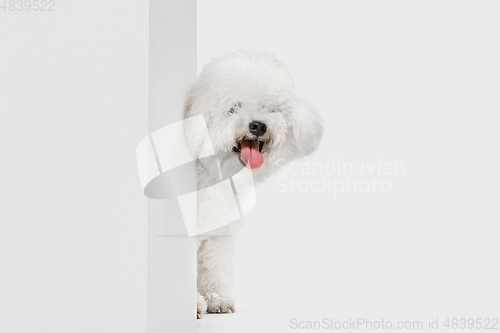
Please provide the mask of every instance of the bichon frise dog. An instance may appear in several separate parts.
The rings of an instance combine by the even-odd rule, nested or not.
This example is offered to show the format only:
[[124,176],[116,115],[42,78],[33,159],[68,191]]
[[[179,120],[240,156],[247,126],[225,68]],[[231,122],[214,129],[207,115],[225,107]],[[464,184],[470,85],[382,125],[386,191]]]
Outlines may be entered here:
[[[252,170],[253,179],[256,183],[262,181],[282,166],[284,161],[289,161],[311,154],[318,145],[322,135],[323,124],[320,115],[314,106],[295,96],[294,84],[288,71],[280,61],[270,54],[245,51],[239,51],[216,59],[206,65],[193,85],[187,100],[186,116],[191,117],[204,114],[211,141],[199,139],[199,129],[191,128],[186,130],[188,142],[199,156],[212,145],[214,151],[218,156],[219,170],[204,159],[198,160],[198,188],[205,188],[220,181],[220,165],[235,163],[241,168],[246,167]],[[231,264],[234,235],[241,225],[239,220],[198,236],[198,319],[205,313],[229,313],[234,312],[235,301],[232,295],[232,268]],[[221,194],[208,191],[198,197],[198,224],[202,226],[210,219],[210,211],[226,209],[213,204],[215,198]]]

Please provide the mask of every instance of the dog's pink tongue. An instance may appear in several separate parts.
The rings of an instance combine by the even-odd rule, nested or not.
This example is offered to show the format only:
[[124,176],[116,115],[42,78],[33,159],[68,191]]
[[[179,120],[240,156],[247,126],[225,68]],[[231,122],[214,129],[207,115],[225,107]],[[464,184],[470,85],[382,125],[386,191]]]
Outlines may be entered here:
[[241,141],[241,158],[246,165],[252,169],[255,169],[261,167],[263,163],[263,157],[259,150],[259,141]]

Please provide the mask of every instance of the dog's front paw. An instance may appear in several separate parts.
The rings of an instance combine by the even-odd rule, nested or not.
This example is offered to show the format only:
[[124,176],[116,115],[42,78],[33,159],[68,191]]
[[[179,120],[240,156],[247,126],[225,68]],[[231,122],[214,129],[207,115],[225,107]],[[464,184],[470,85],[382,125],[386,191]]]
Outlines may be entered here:
[[206,295],[207,309],[207,313],[231,313],[235,312],[234,307],[234,300],[230,296],[226,297],[220,295],[217,293],[213,292]]
[[206,312],[207,310],[207,304],[204,298],[198,292],[197,299],[197,319],[201,319]]

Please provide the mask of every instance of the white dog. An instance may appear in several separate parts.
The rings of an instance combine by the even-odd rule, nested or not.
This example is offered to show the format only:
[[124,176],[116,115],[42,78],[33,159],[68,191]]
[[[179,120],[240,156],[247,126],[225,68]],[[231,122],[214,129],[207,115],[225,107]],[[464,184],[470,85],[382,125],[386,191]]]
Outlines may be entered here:
[[[296,97],[293,83],[288,70],[271,54],[241,51],[215,59],[204,67],[202,72],[194,84],[188,98],[186,116],[190,117],[204,114],[211,141],[201,139],[201,129],[192,127],[186,130],[188,142],[199,156],[213,147],[219,159],[219,168],[208,159],[201,159],[198,163],[198,189],[205,188],[220,181],[220,166],[235,164],[251,168],[254,182],[260,182],[279,169],[277,161],[289,161],[308,155],[316,149],[322,136],[322,120],[315,107]],[[206,312],[213,313],[229,313],[234,312],[235,301],[232,295],[232,251],[235,234],[242,222],[238,221],[198,236],[198,319]],[[214,197],[220,199],[221,194],[214,190],[198,197],[198,226],[209,222],[214,210],[223,211],[228,208],[216,203]]]

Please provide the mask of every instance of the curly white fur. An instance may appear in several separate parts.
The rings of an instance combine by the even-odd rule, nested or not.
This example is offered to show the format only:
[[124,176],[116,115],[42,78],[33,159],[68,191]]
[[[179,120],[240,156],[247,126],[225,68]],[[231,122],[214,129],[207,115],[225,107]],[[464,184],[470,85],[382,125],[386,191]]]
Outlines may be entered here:
[[[263,165],[259,168],[252,170],[254,181],[260,182],[279,169],[278,161],[289,161],[308,155],[316,149],[322,136],[322,120],[315,107],[297,97],[292,79],[288,71],[280,61],[270,54],[247,51],[239,51],[216,59],[204,66],[203,70],[191,89],[187,104],[187,117],[204,114],[212,143],[201,140],[203,133],[201,128],[190,127],[186,129],[188,144],[200,155],[210,150],[211,143],[222,164],[238,159],[237,152],[240,140],[259,140],[265,143],[262,149]],[[227,313],[234,312],[234,300],[232,293],[231,261],[234,236],[241,223],[238,221],[212,231],[205,233],[198,237],[198,318],[205,313]],[[227,211],[227,206],[215,204],[214,198],[221,198],[215,190],[198,197],[198,226],[209,223],[213,211]],[[219,181],[219,174],[215,164],[200,160],[198,164],[198,188],[204,188]],[[257,137],[248,129],[251,121],[259,121],[267,125],[267,131],[261,136]]]

